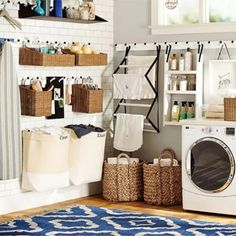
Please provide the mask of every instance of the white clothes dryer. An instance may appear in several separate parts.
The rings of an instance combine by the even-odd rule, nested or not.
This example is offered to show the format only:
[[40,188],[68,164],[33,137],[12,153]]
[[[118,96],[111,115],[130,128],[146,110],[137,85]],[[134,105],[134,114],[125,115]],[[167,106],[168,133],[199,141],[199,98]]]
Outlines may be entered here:
[[182,176],[183,198],[183,209],[188,210],[235,215],[236,215],[236,179],[235,175],[236,141],[236,127],[231,127],[197,126],[199,125],[191,126],[186,125],[182,127]]

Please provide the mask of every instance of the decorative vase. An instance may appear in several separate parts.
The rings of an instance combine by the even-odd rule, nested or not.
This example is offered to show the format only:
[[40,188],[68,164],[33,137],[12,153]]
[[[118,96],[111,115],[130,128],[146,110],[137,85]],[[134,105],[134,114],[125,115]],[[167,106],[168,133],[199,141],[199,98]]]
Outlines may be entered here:
[[34,10],[36,13],[40,15],[44,15],[44,13],[45,13],[43,8],[41,6],[41,0],[36,0],[36,8]]

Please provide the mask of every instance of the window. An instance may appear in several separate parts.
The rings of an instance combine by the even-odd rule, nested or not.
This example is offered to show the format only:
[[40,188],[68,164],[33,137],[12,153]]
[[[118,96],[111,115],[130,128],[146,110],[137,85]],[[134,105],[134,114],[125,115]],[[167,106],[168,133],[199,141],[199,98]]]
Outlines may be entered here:
[[186,24],[190,24],[199,23],[199,17],[198,0],[190,0],[192,1],[186,0],[180,0],[176,8],[172,10],[170,10],[165,7],[164,8],[164,24],[167,25]]
[[166,0],[152,0],[152,4],[151,8],[152,12],[152,23],[151,28],[153,34],[172,34],[179,33],[177,34],[188,33],[206,33],[213,32],[217,33],[224,32],[236,32],[236,0],[190,0],[179,0],[176,8],[172,9],[168,9],[165,5]]
[[236,8],[236,4],[235,0],[223,0],[225,1],[219,0],[210,0],[209,5],[209,22],[236,22],[236,14],[235,16]]

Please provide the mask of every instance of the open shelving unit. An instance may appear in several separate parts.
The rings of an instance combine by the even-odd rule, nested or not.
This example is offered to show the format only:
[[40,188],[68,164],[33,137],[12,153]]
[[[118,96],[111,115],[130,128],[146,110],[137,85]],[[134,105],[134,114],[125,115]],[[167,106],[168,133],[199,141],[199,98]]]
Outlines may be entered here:
[[53,10],[50,14],[50,16],[41,16],[39,15],[33,10],[32,9],[34,5],[29,4],[25,5],[26,4],[19,3],[19,8],[18,17],[20,18],[38,20],[51,21],[66,22],[73,23],[86,24],[90,24],[106,22],[108,21],[96,15],[95,18],[95,20],[83,20],[68,18],[66,16],[66,10],[64,7],[63,12],[63,17],[55,17],[53,13]]
[[[167,126],[171,125],[174,126],[178,126],[182,125],[187,120],[182,120],[178,122],[171,120],[172,107],[175,100],[179,102],[179,103],[184,102],[194,102],[195,112],[195,117],[187,122],[191,124],[191,120],[194,121],[202,118],[203,95],[203,58],[199,61],[199,53],[193,53],[193,70],[189,71],[180,71],[176,70],[174,71],[169,70],[169,63],[167,59],[168,55],[165,55],[164,76],[164,96],[163,103],[164,101],[163,108],[163,126]],[[178,76],[195,76],[196,80],[196,90],[186,90],[188,91],[172,90],[170,89],[169,84],[175,75]]]

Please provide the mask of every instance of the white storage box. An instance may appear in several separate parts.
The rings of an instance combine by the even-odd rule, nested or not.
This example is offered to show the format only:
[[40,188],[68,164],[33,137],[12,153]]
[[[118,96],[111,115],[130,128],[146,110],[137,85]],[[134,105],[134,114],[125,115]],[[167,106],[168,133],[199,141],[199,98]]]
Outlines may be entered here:
[[69,143],[69,136],[63,136],[46,134],[34,132],[23,131],[23,166],[22,189],[30,191],[45,191],[53,189],[65,187],[69,185],[69,169],[68,165]]
[[103,163],[104,159],[104,155],[106,136],[106,132],[92,132],[84,136],[79,139],[76,135],[73,130],[70,130],[70,153],[69,157],[70,179],[73,185],[77,185],[94,182],[100,181],[102,178]]

